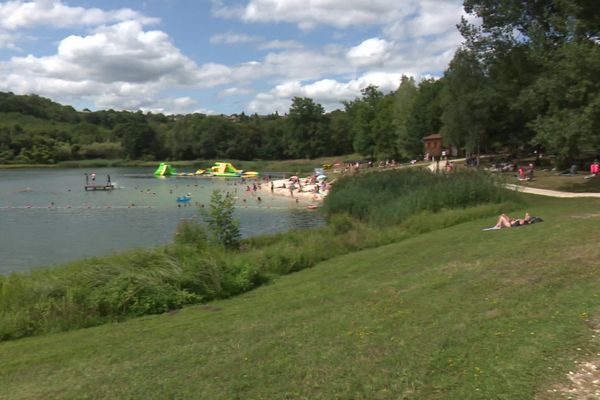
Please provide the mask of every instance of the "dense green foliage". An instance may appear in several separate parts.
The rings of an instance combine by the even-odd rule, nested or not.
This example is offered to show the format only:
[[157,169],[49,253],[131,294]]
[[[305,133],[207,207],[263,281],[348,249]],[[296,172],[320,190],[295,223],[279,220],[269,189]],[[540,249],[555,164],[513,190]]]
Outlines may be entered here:
[[[468,174],[428,179],[425,172],[412,171],[405,174],[370,173],[358,178],[339,181],[340,193],[359,193],[341,208],[338,195],[331,193],[327,200],[330,215],[328,227],[245,239],[238,248],[239,233],[231,214],[232,199],[217,192],[213,195],[212,210],[203,215],[207,228],[192,221],[183,222],[176,233],[174,244],[152,250],[132,252],[77,262],[65,266],[0,277],[0,340],[84,327],[146,314],[161,313],[190,304],[228,297],[253,289],[277,276],[311,267],[323,260],[354,251],[403,240],[413,235],[489,215],[495,215],[514,207],[515,202],[507,203],[508,198],[487,175]],[[412,206],[406,209],[394,199],[396,191],[390,187],[394,181],[401,187],[411,186],[415,194],[404,197]],[[414,207],[415,202],[425,201],[430,197],[436,199],[432,207]],[[381,197],[368,199],[361,195],[367,187],[370,193],[379,192]],[[448,184],[458,185],[442,194],[433,193]],[[440,209],[455,210],[436,214],[423,214],[424,210],[436,211]],[[371,225],[359,220],[366,215],[372,216]],[[387,206],[383,209],[376,206],[378,200]],[[388,226],[404,220],[404,226]],[[467,205],[481,205],[465,209]]]
[[307,98],[294,98],[289,114],[283,117],[276,114],[265,116],[252,115],[212,116],[200,114],[180,115],[169,115],[111,110],[92,112],[88,110],[79,112],[38,96],[21,96],[10,93],[0,93],[0,163],[42,163],[49,164],[69,160],[112,159],[145,160],[173,160],[222,159],[251,160],[259,158],[265,160],[278,160],[292,158],[312,158],[353,153],[352,138],[349,134],[349,123],[344,112],[325,114],[322,106]]
[[399,224],[411,216],[423,212],[437,212],[443,209],[452,209],[490,202],[514,201],[515,194],[504,189],[500,179],[481,172],[461,171],[449,174],[433,174],[423,169],[402,169],[345,177],[337,181],[329,194],[325,206],[330,214],[346,213],[379,226]]
[[505,146],[514,150],[535,148],[541,151],[555,153],[561,160],[569,160],[584,152],[598,152],[600,144],[599,122],[600,114],[600,51],[598,44],[600,29],[600,2],[585,0],[545,0],[533,2],[506,0],[464,0],[465,9],[469,14],[480,18],[481,24],[470,24],[464,19],[460,27],[466,43],[457,52],[446,73],[442,99],[444,131],[453,145],[464,146],[468,152]]

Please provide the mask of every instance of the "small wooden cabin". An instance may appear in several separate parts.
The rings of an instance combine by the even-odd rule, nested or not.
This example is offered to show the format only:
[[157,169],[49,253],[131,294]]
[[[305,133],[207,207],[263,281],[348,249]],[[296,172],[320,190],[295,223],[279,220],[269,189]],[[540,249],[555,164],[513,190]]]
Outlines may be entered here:
[[443,148],[442,147],[442,134],[435,133],[427,136],[423,137],[424,147],[424,153],[429,153],[430,156],[439,157],[441,156]]

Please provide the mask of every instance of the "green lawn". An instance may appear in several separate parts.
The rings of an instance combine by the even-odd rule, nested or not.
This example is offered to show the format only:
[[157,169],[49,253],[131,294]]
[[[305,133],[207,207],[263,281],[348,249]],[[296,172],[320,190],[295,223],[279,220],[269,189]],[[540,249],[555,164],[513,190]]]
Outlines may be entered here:
[[310,269],[276,279],[274,283],[233,299],[187,308],[175,313],[148,317],[71,332],[0,343],[0,399],[101,398],[298,399],[553,399],[546,390],[565,380],[566,373],[576,367],[575,361],[598,360],[600,342],[590,327],[600,327],[600,228],[600,200],[527,197],[531,214],[542,216],[546,222],[517,229],[483,232],[479,228],[494,225],[492,217],[417,236],[399,243],[334,258]]

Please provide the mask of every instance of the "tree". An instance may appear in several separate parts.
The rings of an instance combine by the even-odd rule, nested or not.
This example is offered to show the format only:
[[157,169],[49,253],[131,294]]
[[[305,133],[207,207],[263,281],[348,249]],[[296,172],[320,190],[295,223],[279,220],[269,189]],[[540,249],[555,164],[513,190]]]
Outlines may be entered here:
[[239,222],[234,220],[233,216],[235,203],[235,199],[227,193],[226,195],[220,190],[216,190],[212,192],[210,204],[208,212],[203,214],[204,219],[208,226],[212,241],[225,247],[230,248],[239,248],[241,238],[241,234],[239,228]]
[[292,157],[297,158],[314,158],[318,156],[324,155],[329,141],[328,134],[328,130],[325,125],[324,110],[322,106],[309,98],[293,97],[292,104],[288,115],[288,119],[290,126],[287,147],[288,154]]
[[397,147],[402,154],[408,157],[419,153],[422,148],[421,138],[410,129],[411,116],[416,112],[414,105],[418,94],[418,90],[413,77],[402,76],[401,82],[399,87],[393,95],[394,106],[393,121],[397,135]]
[[531,1],[509,0],[464,0],[465,11],[482,19],[481,26],[475,26],[463,20],[460,29],[466,40],[466,47],[485,67],[490,87],[494,87],[496,102],[492,110],[496,124],[488,126],[488,137],[503,143],[524,147],[528,145],[541,146],[563,158],[574,157],[582,151],[598,144],[598,77],[600,73],[600,54],[598,50],[598,40],[600,36],[600,2],[593,0],[543,0]]
[[493,91],[490,86],[489,79],[486,75],[484,66],[474,53],[468,50],[462,49],[457,51],[445,75],[445,83],[442,93],[442,120],[443,124],[442,131],[446,143],[479,155],[482,144],[484,144],[489,127],[494,125],[491,119],[493,105],[495,101]]
[[328,115],[329,119],[330,138],[331,138],[328,154],[333,155],[339,155],[348,154],[353,151],[352,142],[353,144],[353,132],[351,128],[351,123],[348,114],[340,110],[335,110]]
[[280,116],[275,119],[269,118],[262,122],[262,137],[261,139],[262,145],[258,153],[258,157],[266,159],[283,159],[285,156],[285,145],[284,141],[285,137],[285,132],[284,121]]
[[370,85],[361,90],[362,95],[362,99],[355,99],[354,101],[344,102],[345,108],[350,118],[354,139],[353,146],[355,151],[363,155],[374,158],[376,147],[376,139],[374,134],[373,125],[379,103],[383,97],[383,93],[378,90],[377,86]]
[[128,123],[120,124],[115,127],[115,135],[121,138],[121,142],[126,155],[131,159],[140,159],[142,156],[153,157],[155,153],[157,145],[156,138],[156,134],[155,130],[145,123],[130,122]]
[[397,110],[394,108],[395,104],[395,99],[392,94],[388,94],[381,99],[377,105],[375,117],[372,123],[372,133],[375,144],[374,151],[377,159],[394,159],[398,157],[397,144],[397,133],[394,119],[394,115]]
[[569,43],[550,54],[546,69],[523,95],[524,101],[537,111],[537,117],[529,124],[535,133],[532,142],[556,153],[562,160],[569,161],[584,150],[596,150],[600,144],[600,49],[597,45],[589,43]]
[[405,135],[400,144],[400,150],[405,156],[412,157],[423,153],[423,143],[422,138],[430,134],[440,132],[442,124],[441,121],[442,110],[441,105],[441,93],[445,80],[441,79],[436,80],[432,79],[427,79],[420,82],[415,96],[412,102],[412,108],[405,124]]

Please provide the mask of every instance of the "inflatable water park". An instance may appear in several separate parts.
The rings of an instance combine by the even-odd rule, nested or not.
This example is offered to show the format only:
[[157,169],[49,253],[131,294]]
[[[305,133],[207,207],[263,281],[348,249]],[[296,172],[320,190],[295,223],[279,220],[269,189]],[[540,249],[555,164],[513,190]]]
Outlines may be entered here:
[[169,164],[161,162],[153,174],[157,176],[196,176],[219,177],[251,178],[257,177],[261,173],[254,171],[246,171],[237,169],[230,162],[215,162],[213,166],[208,169],[199,169],[194,172],[179,172]]

